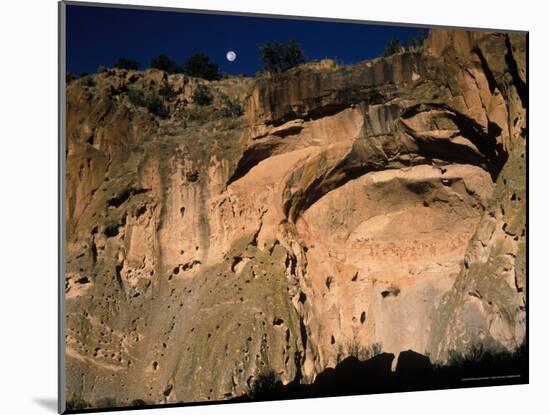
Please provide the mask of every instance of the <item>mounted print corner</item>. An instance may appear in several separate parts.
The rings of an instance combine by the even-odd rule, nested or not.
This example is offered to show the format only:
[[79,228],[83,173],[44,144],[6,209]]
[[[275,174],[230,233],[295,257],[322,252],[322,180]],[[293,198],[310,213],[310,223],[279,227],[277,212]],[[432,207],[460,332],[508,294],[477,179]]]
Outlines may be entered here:
[[60,413],[350,395],[528,383],[527,310],[527,157],[528,111],[527,32],[433,27],[428,26],[71,2],[60,2],[60,182],[62,190],[60,212]]

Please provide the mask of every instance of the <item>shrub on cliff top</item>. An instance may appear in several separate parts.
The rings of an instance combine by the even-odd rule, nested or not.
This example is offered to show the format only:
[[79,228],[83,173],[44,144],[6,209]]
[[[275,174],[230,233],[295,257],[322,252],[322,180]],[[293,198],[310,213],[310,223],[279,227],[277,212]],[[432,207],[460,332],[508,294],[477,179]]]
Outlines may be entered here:
[[383,53],[384,58],[385,57],[390,56],[397,53],[401,52],[403,48],[399,40],[400,39],[392,38],[388,43]]
[[176,68],[176,62],[169,57],[165,54],[161,54],[151,59],[151,68],[162,70],[170,74],[175,72]]
[[404,46],[408,49],[413,49],[417,48],[422,47],[429,34],[429,30],[427,29],[419,29],[417,33],[415,35],[411,35],[408,39],[408,43]]
[[139,68],[139,64],[140,63],[135,60],[129,59],[124,57],[120,57],[117,61],[114,66],[114,67],[119,69],[136,70]]
[[415,35],[411,35],[406,43],[402,44],[399,39],[393,38],[389,41],[383,53],[384,57],[390,56],[397,53],[414,50],[422,46],[429,33],[429,31],[425,29],[420,29]]
[[91,75],[85,74],[87,75],[81,75],[80,81],[81,85],[89,87],[91,87],[95,86],[95,81],[92,75]]
[[190,57],[185,61],[184,68],[184,72],[189,76],[201,78],[207,80],[216,80],[221,78],[218,71],[218,66],[215,62],[210,62],[210,58],[206,55],[202,53],[196,53]]
[[260,46],[259,50],[260,56],[264,66],[264,69],[270,72],[283,72],[306,61],[302,50],[298,45],[295,40],[291,40],[285,43],[273,42],[266,43]]
[[67,84],[77,79],[79,79],[74,74],[68,71],[67,70],[66,77],[66,82]]

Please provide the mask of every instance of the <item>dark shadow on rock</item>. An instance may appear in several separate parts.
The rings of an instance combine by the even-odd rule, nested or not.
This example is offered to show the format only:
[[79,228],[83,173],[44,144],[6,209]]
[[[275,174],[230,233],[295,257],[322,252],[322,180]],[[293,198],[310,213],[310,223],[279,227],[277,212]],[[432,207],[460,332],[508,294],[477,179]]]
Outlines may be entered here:
[[349,357],[340,362],[335,368],[328,368],[319,373],[312,384],[304,384],[297,380],[284,385],[277,377],[261,381],[260,393],[254,393],[233,399],[232,402],[310,398],[426,390],[528,383],[528,365],[526,348],[522,347],[513,353],[506,352],[494,353],[477,349],[461,358],[453,358],[447,366],[433,366],[429,357],[411,350],[404,351],[399,354],[395,372],[390,371],[395,356],[385,352],[363,362],[355,357]]
[[522,383],[527,383],[528,375],[528,351],[527,346],[524,342],[515,352],[502,351],[498,352],[491,352],[486,350],[480,345],[475,346],[467,353],[463,355],[451,353],[449,364],[445,366],[438,366],[434,368],[437,376],[452,382],[460,381],[461,383],[481,380],[483,382],[490,384],[492,381],[517,379],[519,374],[524,379]]
[[36,398],[35,397],[34,402],[43,407],[51,411],[52,412],[57,413],[57,399],[53,398]]
[[366,361],[362,361],[354,357],[348,357],[341,362],[333,369],[329,368],[319,374],[316,379],[311,388],[314,395],[319,396],[336,396],[352,394],[358,394],[367,389],[375,389],[379,386],[379,382],[389,381],[392,377],[391,368],[392,362],[395,356],[388,353],[382,353]]
[[411,350],[400,352],[396,367],[395,377],[408,386],[426,382],[427,381],[431,381],[433,374],[433,368],[429,357]]

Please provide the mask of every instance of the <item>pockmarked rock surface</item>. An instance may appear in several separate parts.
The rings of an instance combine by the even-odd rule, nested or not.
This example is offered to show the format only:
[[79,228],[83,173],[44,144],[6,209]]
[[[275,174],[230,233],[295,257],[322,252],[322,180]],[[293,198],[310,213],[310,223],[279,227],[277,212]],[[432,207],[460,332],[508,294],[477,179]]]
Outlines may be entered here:
[[[246,394],[259,373],[273,369],[284,384],[294,380],[311,384],[319,373],[352,355],[364,360],[380,352],[397,353],[409,349],[428,356],[432,362],[447,362],[450,353],[465,353],[478,344],[492,350],[515,350],[525,341],[526,264],[525,260],[526,162],[526,48],[524,35],[433,30],[421,49],[342,67],[331,61],[308,63],[279,74],[208,82],[155,70],[144,71],[106,70],[93,76],[91,82],[73,81],[67,85],[66,268],[66,314],[67,397],[73,407],[223,400]],[[165,97],[167,116],[159,117],[129,98],[138,91]],[[214,102],[204,108],[193,103],[193,91],[205,82],[213,92]],[[244,103],[244,114],[235,118],[221,111],[225,95]]]

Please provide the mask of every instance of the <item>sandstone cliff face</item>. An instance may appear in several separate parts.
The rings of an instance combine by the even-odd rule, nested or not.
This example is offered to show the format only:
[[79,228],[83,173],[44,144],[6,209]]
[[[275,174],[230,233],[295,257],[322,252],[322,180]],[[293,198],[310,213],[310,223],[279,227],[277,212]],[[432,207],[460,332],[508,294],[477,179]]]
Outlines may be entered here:
[[[202,81],[159,71],[134,72],[112,70],[96,75],[91,87],[74,80],[67,88],[67,242],[66,309],[67,395],[72,404],[100,406],[229,399],[247,392],[258,373],[274,369],[284,383],[297,379],[306,383],[350,354],[363,359],[382,351],[396,354],[408,348],[427,355],[435,362],[446,362],[449,352],[466,353],[478,343],[495,350],[515,350],[525,339],[525,200],[526,80],[525,36],[434,30],[422,49],[341,68],[329,60],[300,66],[280,75],[230,79],[208,83],[214,91],[214,105],[202,109],[189,98]],[[168,88],[175,92],[168,99],[169,117],[163,120],[129,102],[127,90],[158,91]],[[218,112],[222,93],[246,102],[244,117],[229,118]]]

